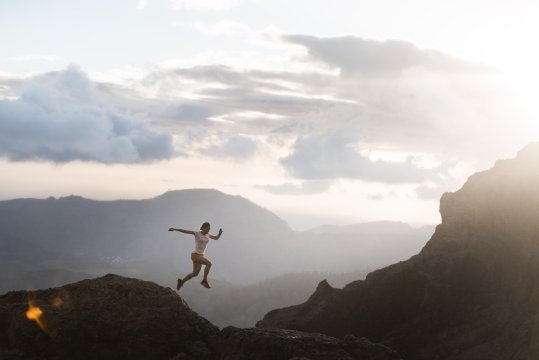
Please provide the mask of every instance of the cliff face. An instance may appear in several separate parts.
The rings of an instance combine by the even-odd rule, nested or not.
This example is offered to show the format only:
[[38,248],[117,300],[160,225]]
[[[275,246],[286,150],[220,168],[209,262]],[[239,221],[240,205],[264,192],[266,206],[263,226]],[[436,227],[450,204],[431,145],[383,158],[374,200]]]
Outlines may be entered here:
[[67,360],[85,359],[220,360],[281,360],[300,359],[321,360],[398,360],[402,358],[385,346],[371,343],[368,339],[351,336],[341,340],[329,336],[288,330],[252,329],[240,329],[229,327],[221,331],[189,308],[187,304],[171,289],[161,287],[153,283],[114,275],[108,275],[101,278],[83,281],[57,288],[37,291],[31,293],[23,291],[13,292],[0,296],[0,360],[42,359]]
[[256,326],[271,328],[275,327],[320,332],[333,336],[340,336],[350,333],[383,343],[395,349],[406,359],[531,359],[539,356],[539,144],[535,143],[522,150],[515,159],[498,161],[492,169],[473,175],[458,192],[444,194],[440,203],[442,222],[421,252],[410,259],[373,272],[363,281],[352,282],[343,289],[334,289],[323,282],[308,301],[303,304],[270,312]]

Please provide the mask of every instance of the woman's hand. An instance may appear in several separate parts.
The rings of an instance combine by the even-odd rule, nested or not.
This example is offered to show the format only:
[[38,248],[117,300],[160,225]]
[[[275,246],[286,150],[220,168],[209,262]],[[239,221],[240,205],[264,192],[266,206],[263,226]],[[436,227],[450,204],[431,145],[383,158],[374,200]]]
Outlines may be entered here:
[[175,229],[173,228],[169,228],[168,231],[175,231]]
[[223,231],[220,227],[218,235],[214,236],[213,235],[209,235],[210,238],[214,240],[219,240],[219,239],[223,232]]

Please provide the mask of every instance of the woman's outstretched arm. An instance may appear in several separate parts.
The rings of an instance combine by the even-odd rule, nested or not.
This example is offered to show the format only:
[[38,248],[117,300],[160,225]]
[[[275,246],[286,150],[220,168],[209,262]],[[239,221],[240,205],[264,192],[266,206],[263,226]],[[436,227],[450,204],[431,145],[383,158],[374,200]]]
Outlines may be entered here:
[[168,232],[169,231],[175,231],[182,232],[182,233],[194,235],[195,233],[194,231],[190,230],[179,229],[173,228],[169,228]]
[[219,229],[219,232],[217,236],[211,235],[209,235],[210,238],[214,240],[219,240],[220,236],[222,235],[223,231],[222,229]]

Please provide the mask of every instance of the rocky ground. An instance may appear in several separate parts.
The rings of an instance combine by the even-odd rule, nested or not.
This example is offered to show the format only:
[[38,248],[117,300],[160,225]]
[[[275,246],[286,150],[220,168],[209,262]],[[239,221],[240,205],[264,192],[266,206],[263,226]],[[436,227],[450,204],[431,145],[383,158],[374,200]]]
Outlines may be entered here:
[[[132,359],[254,360],[305,359],[316,360],[396,360],[400,358],[395,352],[384,346],[374,344],[364,338],[349,337],[338,339],[325,335],[278,329],[241,329],[230,327],[220,330],[191,310],[176,292],[153,283],[114,275],[108,275],[97,279],[85,280],[57,288],[36,291],[32,293],[24,291],[10,292],[0,297],[0,359]],[[26,317],[31,304],[36,314]]]

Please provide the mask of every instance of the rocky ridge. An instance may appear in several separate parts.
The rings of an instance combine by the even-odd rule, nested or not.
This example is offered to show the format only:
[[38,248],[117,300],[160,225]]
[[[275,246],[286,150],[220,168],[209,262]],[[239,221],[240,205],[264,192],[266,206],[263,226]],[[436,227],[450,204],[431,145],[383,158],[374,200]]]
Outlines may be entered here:
[[171,288],[164,288],[151,282],[109,274],[100,278],[82,281],[57,288],[36,291],[31,293],[24,291],[11,292],[0,296],[0,358],[5,360],[36,359],[138,359],[249,360],[306,360],[396,360],[401,359],[395,352],[382,345],[373,344],[366,339],[349,336],[344,339],[337,339],[323,334],[311,334],[290,330],[225,328],[221,331],[195,312]]
[[472,175],[459,192],[443,194],[440,203],[442,222],[421,252],[407,260],[370,273],[365,280],[352,282],[343,289],[334,289],[323,281],[312,296],[303,304],[269,312],[256,326],[267,328],[284,328],[321,333],[338,337],[349,333],[359,337],[365,337],[395,349],[406,359],[506,359],[519,360],[539,358],[539,178],[539,143],[533,143],[523,149],[515,159],[498,161],[492,169]]

